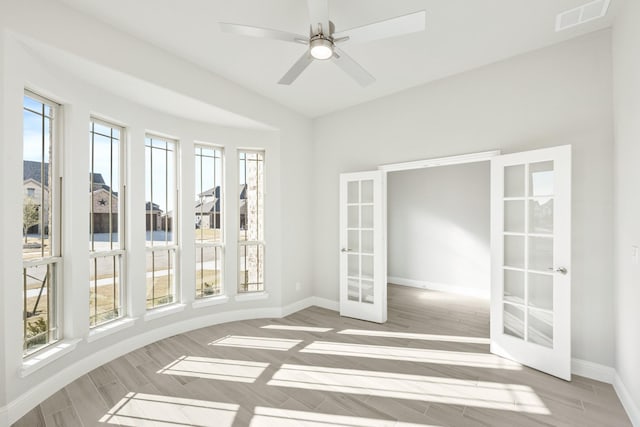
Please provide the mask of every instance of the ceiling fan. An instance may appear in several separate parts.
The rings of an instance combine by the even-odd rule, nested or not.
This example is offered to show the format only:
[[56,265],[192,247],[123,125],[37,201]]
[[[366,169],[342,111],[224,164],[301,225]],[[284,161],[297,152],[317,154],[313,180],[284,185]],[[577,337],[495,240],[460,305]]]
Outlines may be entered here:
[[331,60],[363,87],[373,83],[376,79],[339,47],[349,42],[354,43],[362,43],[425,30],[425,20],[426,14],[424,10],[343,31],[335,32],[334,24],[329,20],[328,5],[328,0],[307,0],[311,23],[309,37],[278,30],[228,23],[220,23],[221,29],[225,32],[247,36],[266,38],[301,44],[308,46],[307,50],[294,64],[280,80],[278,84],[289,85],[294,82],[303,71],[315,60]]

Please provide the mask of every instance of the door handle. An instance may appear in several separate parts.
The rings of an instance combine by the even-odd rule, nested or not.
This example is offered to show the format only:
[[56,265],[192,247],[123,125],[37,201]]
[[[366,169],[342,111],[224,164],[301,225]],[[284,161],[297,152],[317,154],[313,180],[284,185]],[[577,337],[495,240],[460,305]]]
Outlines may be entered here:
[[565,275],[569,272],[568,271],[565,267],[558,267],[554,269],[553,267],[550,267],[549,270],[552,270],[557,273],[562,273],[560,274]]
[[352,252],[352,249],[348,248],[342,248],[341,251],[341,252],[345,253],[343,252]]

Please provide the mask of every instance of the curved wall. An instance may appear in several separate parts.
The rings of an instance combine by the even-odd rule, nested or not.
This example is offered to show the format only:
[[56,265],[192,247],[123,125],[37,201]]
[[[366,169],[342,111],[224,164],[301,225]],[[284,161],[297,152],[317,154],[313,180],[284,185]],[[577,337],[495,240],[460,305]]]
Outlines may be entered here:
[[[25,86],[62,104],[64,129],[63,156],[64,195],[62,308],[64,340],[67,348],[25,370],[22,357],[22,287],[4,285],[0,291],[0,324],[2,353],[0,357],[0,425],[13,422],[45,398],[79,376],[112,359],[151,342],[192,329],[223,322],[262,317],[278,317],[311,305],[310,253],[302,248],[312,226],[307,190],[310,186],[311,121],[263,98],[62,6],[39,0],[11,3],[0,29],[2,36],[2,105],[1,188],[4,202],[1,214],[2,253],[0,275],[2,283],[21,283],[22,266],[21,249],[22,159],[22,97]],[[127,205],[127,306],[129,318],[112,328],[90,333],[88,321],[88,223],[86,189],[88,162],[88,122],[91,115],[125,125],[127,137],[128,178]],[[177,138],[179,150],[180,200],[178,271],[181,301],[167,312],[148,316],[145,308],[144,133],[153,132]],[[227,200],[225,286],[228,300],[203,305],[194,303],[195,273],[194,233],[192,216],[194,187],[194,141],[212,143],[225,146]],[[257,148],[266,150],[266,295],[255,298],[236,299],[237,267],[235,233],[239,205],[233,202],[237,187],[237,148]],[[263,129],[234,128],[217,124],[214,116],[207,122],[188,119],[189,115],[203,119],[202,110],[181,111],[180,117],[161,112],[171,103],[178,105],[185,97],[207,104],[231,108],[233,113],[264,124]],[[149,92],[145,104],[158,105],[157,109],[145,106],[103,89],[113,84],[117,73],[119,85],[130,80],[134,85],[144,76]],[[60,59],[62,54],[98,65],[90,72]],[[42,16],[30,17],[33,8],[41,8]],[[104,79],[105,85],[90,84]],[[131,61],[121,61],[126,54]],[[198,98],[192,96],[199,87]]]

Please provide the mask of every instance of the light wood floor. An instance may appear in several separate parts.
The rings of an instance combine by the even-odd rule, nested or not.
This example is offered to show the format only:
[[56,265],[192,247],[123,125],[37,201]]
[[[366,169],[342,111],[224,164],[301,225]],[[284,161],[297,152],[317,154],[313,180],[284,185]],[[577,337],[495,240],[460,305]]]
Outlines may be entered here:
[[476,299],[391,285],[389,289],[389,322],[380,325],[339,317],[337,313],[316,307],[309,308],[282,319],[244,321],[214,326],[175,336],[144,347],[100,367],[65,387],[17,422],[17,426],[47,426],[142,425],[239,427],[288,426],[399,426],[631,426],[612,386],[575,375],[572,382],[566,382],[489,354],[487,341],[489,321],[487,302]]

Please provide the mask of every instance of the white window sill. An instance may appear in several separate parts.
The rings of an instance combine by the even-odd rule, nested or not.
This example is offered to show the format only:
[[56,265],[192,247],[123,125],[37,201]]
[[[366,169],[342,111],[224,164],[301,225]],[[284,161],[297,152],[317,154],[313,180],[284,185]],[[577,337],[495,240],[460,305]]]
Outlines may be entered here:
[[249,301],[260,300],[264,300],[269,298],[269,294],[266,292],[250,292],[252,293],[247,293],[239,294],[235,296],[235,301],[240,302]]
[[23,360],[22,367],[20,373],[21,377],[25,377],[40,369],[65,355],[71,353],[82,339],[71,339],[69,340],[64,340],[53,344],[49,347]]
[[172,304],[167,306],[154,309],[150,311],[144,315],[144,320],[148,321],[160,318],[181,312],[186,308],[186,304]]
[[132,318],[128,317],[112,321],[105,324],[96,327],[91,329],[87,337],[87,342],[91,343],[92,342],[120,331],[130,327],[134,325],[137,318]]
[[218,305],[227,303],[229,301],[229,297],[225,295],[221,295],[219,296],[209,297],[196,300],[192,304],[192,308],[195,309],[203,308]]

